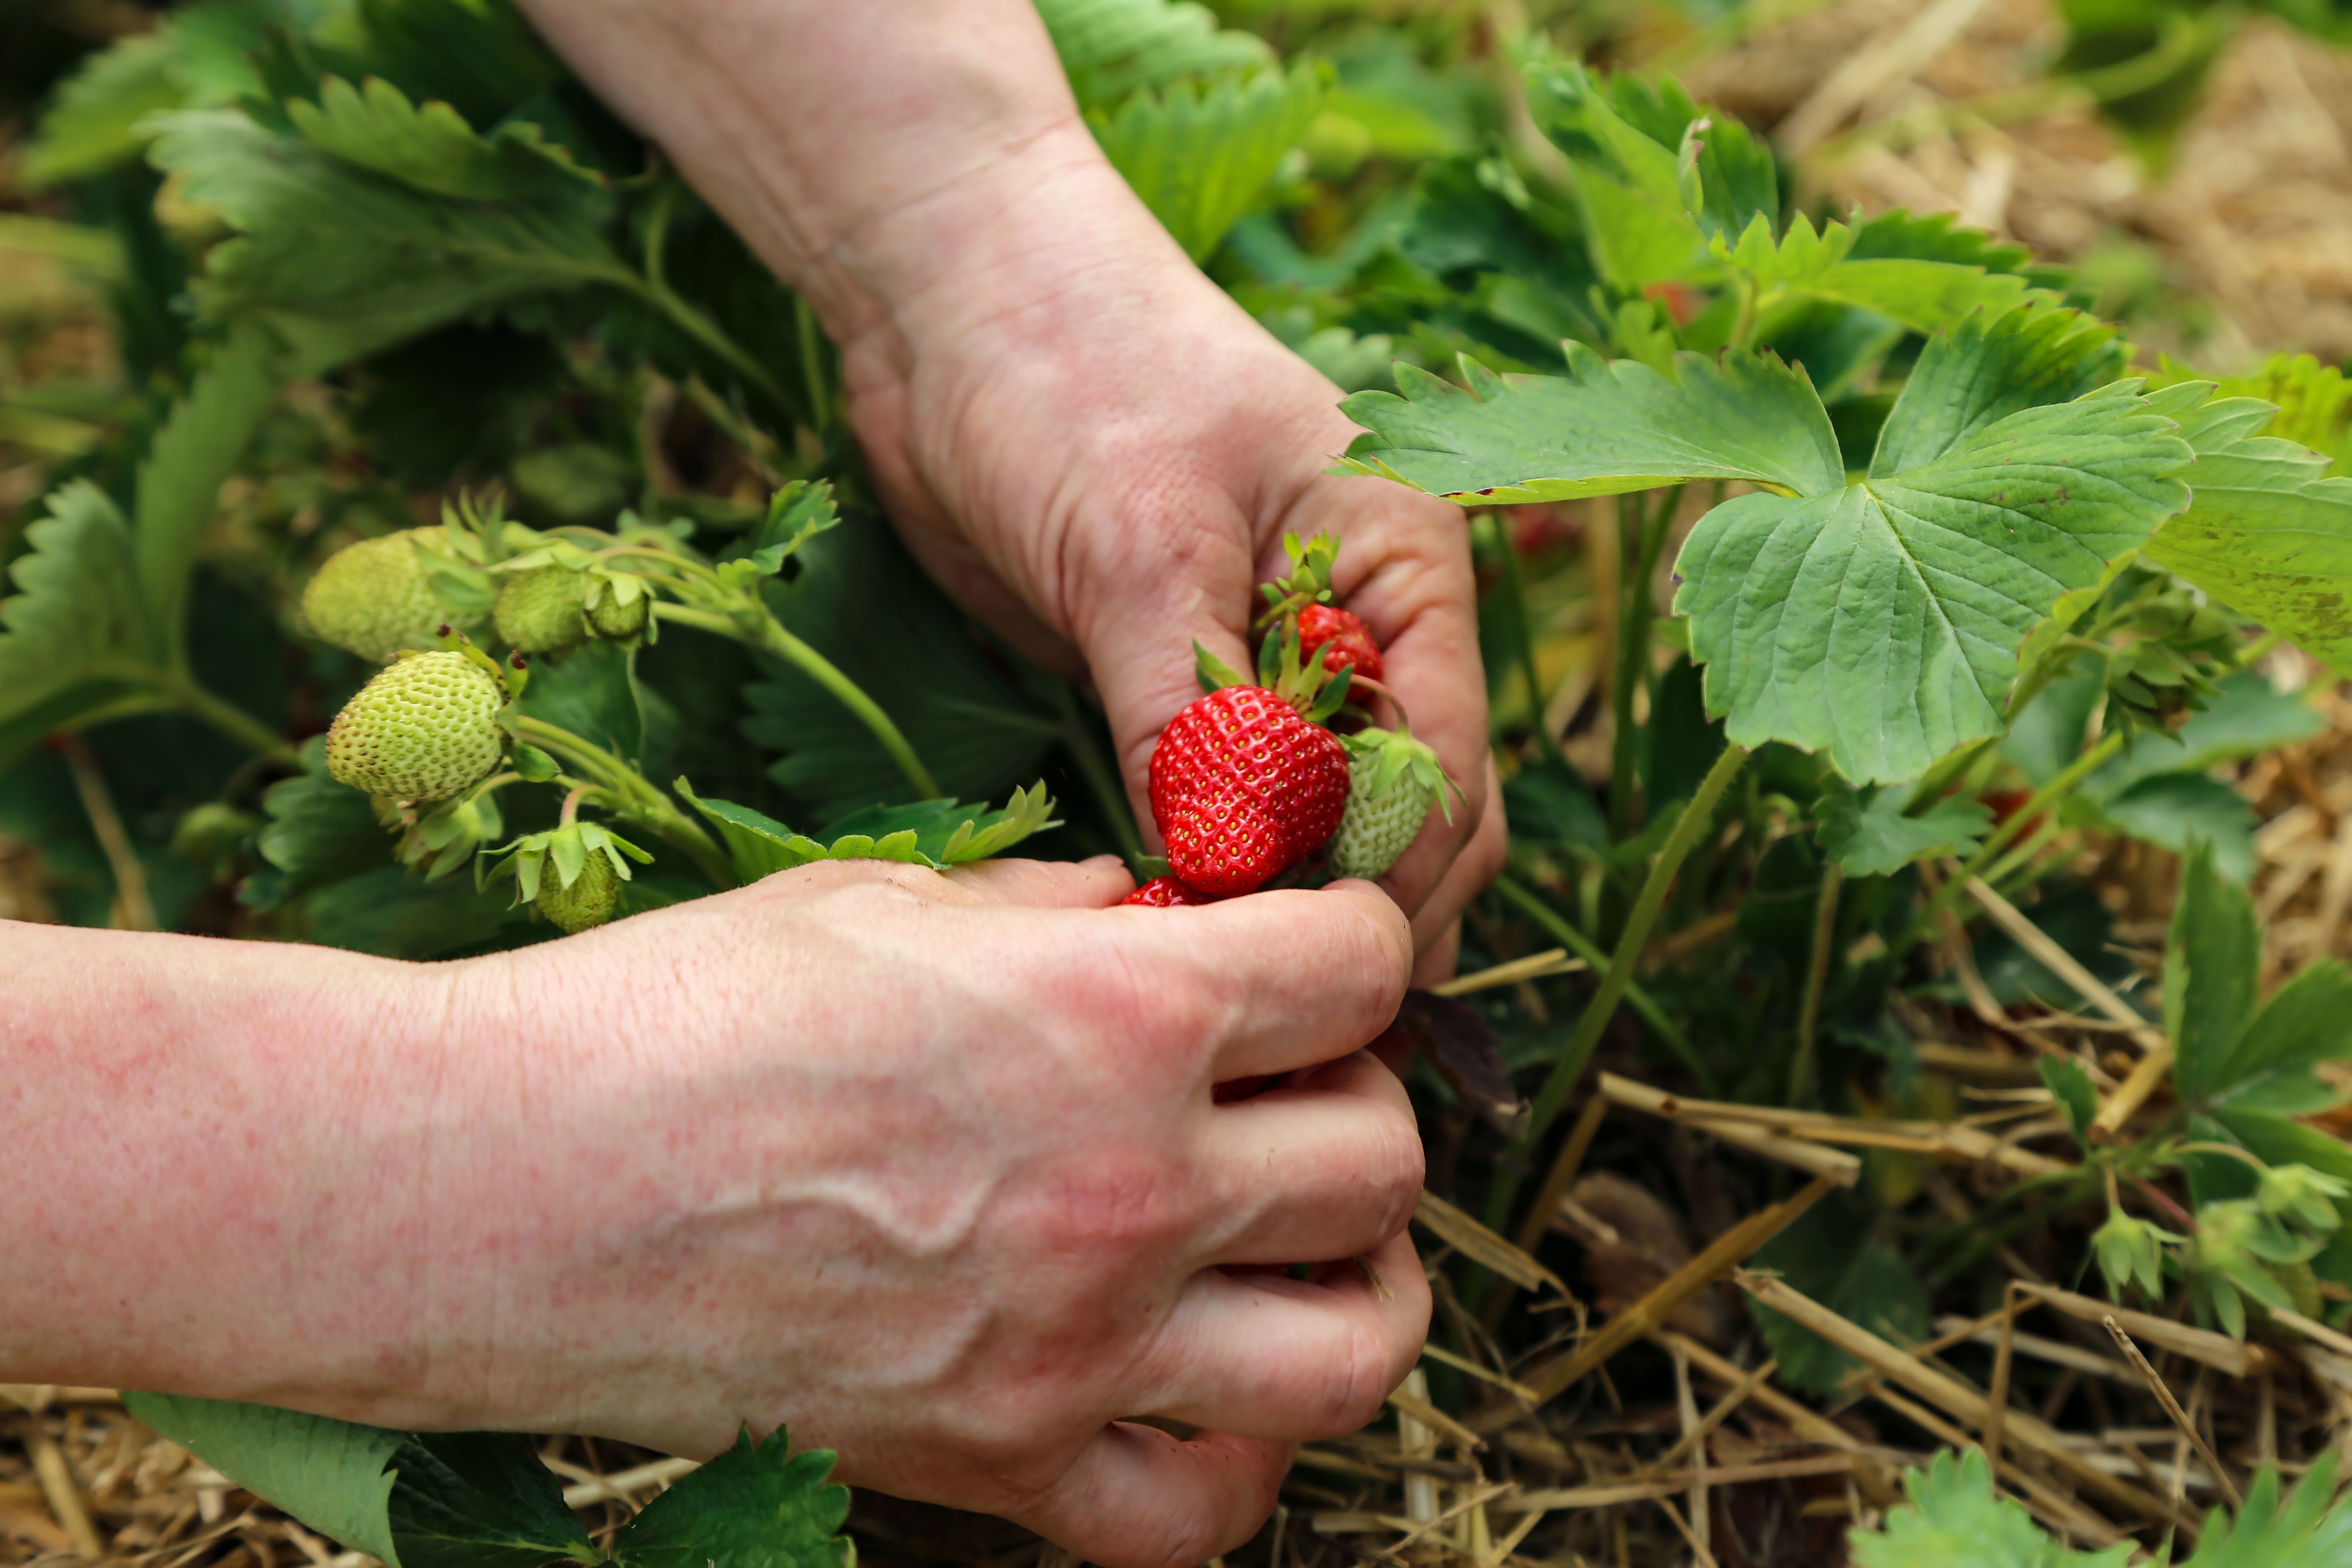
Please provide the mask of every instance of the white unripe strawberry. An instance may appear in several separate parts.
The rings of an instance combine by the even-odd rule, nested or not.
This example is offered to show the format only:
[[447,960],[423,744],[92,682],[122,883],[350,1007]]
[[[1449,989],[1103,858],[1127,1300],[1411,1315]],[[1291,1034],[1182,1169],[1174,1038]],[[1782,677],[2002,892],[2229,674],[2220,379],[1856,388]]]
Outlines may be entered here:
[[434,591],[429,578],[431,563],[418,546],[438,549],[447,537],[439,526],[406,530],[350,545],[326,561],[306,587],[302,601],[303,616],[314,636],[372,661],[383,662],[404,648],[433,647],[439,626],[455,620]]
[[329,771],[339,782],[402,802],[425,803],[452,798],[489,774],[500,761],[507,737],[497,718],[508,697],[497,676],[463,653],[438,650],[401,658],[373,678],[339,713],[329,732],[326,748]]
[[1454,786],[1433,751],[1401,727],[1393,731],[1371,728],[1343,739],[1350,756],[1349,792],[1340,823],[1328,848],[1328,864],[1336,875],[1373,879],[1386,873],[1419,835],[1433,805],[1451,816],[1444,794]]

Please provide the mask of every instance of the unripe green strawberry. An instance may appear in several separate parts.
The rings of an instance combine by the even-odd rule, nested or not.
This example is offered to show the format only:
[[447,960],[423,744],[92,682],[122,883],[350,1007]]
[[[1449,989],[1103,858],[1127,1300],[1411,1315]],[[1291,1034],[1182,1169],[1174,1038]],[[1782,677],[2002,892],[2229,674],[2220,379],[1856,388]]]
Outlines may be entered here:
[[579,646],[590,635],[583,606],[590,580],[583,574],[562,565],[548,565],[508,574],[498,595],[493,619],[499,636],[511,647],[532,656],[557,657]]
[[463,653],[439,650],[404,658],[378,674],[345,706],[330,729],[326,749],[329,772],[339,781],[369,793],[404,802],[433,802],[456,796],[491,773],[499,762],[506,737],[496,717],[508,700],[498,679]]
[[446,540],[444,529],[436,526],[404,531],[352,544],[326,561],[306,587],[301,604],[305,619],[316,637],[372,661],[383,662],[402,649],[432,647],[439,626],[454,620],[429,584],[429,561],[416,547],[438,548]]
[[559,826],[521,837],[502,848],[505,858],[481,875],[483,881],[511,875],[517,882],[517,904],[529,901],[539,914],[571,935],[606,922],[616,913],[621,883],[630,879],[628,859],[650,864],[651,855],[597,823],[577,820],[576,812],[583,791],[576,791],[566,802]]
[[619,597],[617,583],[608,582],[601,585],[601,590],[593,595],[585,615],[590,628],[597,637],[613,641],[626,641],[644,634],[650,617],[651,598],[631,579],[632,595],[625,602]]
[[570,935],[607,922],[615,912],[621,881],[611,859],[601,852],[586,857],[574,881],[564,887],[553,864],[543,866],[533,906],[538,912]]
[[1344,739],[1350,758],[1349,797],[1328,852],[1329,868],[1339,876],[1375,879],[1386,873],[1418,836],[1433,805],[1441,807],[1451,821],[1444,793],[1453,786],[1433,752],[1402,728],[1395,731],[1370,729]]

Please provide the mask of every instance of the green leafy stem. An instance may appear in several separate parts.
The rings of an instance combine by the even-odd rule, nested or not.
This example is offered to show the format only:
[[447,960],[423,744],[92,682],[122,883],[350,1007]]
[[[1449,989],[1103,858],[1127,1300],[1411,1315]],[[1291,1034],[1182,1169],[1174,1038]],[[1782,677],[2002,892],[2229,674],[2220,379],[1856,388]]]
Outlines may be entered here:
[[538,747],[560,760],[591,789],[599,803],[625,819],[640,826],[688,854],[719,888],[732,888],[738,881],[730,859],[706,831],[627,761],[562,727],[541,719],[522,715],[512,721],[516,739]]

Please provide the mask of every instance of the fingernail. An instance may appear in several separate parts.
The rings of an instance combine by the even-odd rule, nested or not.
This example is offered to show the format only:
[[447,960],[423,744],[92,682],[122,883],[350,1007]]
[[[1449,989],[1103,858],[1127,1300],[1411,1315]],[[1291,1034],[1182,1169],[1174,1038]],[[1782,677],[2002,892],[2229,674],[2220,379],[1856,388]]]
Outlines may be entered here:
[[1119,855],[1107,852],[1088,858],[1079,864],[1088,869],[1107,868],[1125,868],[1125,861]]

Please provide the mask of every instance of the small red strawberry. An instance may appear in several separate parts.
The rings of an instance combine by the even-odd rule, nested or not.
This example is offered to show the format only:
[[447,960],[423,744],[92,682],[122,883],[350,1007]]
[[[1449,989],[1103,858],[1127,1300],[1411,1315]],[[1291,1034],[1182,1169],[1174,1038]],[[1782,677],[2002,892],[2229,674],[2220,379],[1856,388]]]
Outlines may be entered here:
[[1218,901],[1216,898],[1193,888],[1173,876],[1163,875],[1149,880],[1122,900],[1122,904],[1152,907],[1197,907]]
[[1297,626],[1303,660],[1312,663],[1318,649],[1328,648],[1324,664],[1332,672],[1349,667],[1360,679],[1384,680],[1383,654],[1360,618],[1351,611],[1317,603],[1298,611]]
[[1201,651],[1202,684],[1213,689],[1179,713],[1162,731],[1150,761],[1150,798],[1174,876],[1201,893],[1220,897],[1246,893],[1307,858],[1335,833],[1346,806],[1349,756],[1339,740],[1318,722],[1343,700],[1349,679],[1345,675],[1327,687],[1319,666],[1301,668],[1296,638],[1285,642],[1277,658],[1270,637],[1259,684],[1252,685]]

